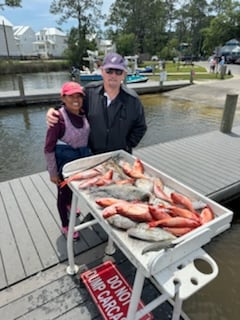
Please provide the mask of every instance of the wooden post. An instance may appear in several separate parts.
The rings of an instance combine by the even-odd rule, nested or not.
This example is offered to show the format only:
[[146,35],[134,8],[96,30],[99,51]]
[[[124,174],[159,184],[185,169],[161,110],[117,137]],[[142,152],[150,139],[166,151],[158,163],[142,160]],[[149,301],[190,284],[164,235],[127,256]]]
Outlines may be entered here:
[[25,96],[24,88],[22,76],[18,76],[18,86],[20,94],[20,95],[23,99]]
[[193,84],[193,80],[194,72],[192,69],[190,72],[190,84]]
[[233,122],[236,108],[238,97],[238,95],[236,94],[227,94],[225,102],[224,110],[222,119],[220,131],[224,133],[230,133],[232,129]]

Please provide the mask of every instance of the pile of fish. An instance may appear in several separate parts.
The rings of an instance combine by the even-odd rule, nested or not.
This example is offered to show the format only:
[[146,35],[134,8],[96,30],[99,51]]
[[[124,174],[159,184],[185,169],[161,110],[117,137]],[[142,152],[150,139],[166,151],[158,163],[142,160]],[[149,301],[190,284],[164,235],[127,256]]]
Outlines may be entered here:
[[193,201],[186,196],[166,187],[159,177],[154,177],[150,176],[145,172],[143,164],[140,159],[136,159],[132,165],[123,159],[117,159],[111,158],[93,168],[78,173],[68,178],[62,182],[62,187],[73,181],[79,180],[79,189],[83,189],[91,196],[102,211],[102,216],[113,226],[125,230],[129,236],[137,238],[142,240],[154,242],[165,241],[171,241],[214,219],[215,215],[211,207],[200,201]]

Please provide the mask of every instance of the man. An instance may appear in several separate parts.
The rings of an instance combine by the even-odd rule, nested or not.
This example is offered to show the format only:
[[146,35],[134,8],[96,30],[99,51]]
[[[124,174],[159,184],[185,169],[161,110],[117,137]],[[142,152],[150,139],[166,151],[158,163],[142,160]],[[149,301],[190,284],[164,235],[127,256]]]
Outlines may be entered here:
[[[122,149],[132,153],[132,148],[136,147],[144,135],[147,128],[145,120],[144,109],[142,104],[136,92],[122,84],[127,74],[127,67],[124,58],[120,55],[116,53],[109,53],[105,58],[101,67],[103,82],[89,83],[85,88],[85,97],[83,107],[86,113],[91,129],[89,140],[89,146],[94,154],[102,153]],[[47,121],[50,126],[55,124],[58,120],[56,116],[59,112],[53,109],[49,109],[47,116]]]

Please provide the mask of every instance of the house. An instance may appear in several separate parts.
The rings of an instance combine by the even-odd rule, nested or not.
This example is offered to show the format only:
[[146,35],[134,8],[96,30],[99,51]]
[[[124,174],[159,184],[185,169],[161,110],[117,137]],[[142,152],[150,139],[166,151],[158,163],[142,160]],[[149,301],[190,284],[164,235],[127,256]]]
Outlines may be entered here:
[[33,50],[33,43],[35,40],[35,33],[30,26],[15,26],[13,27],[14,39],[15,39],[19,54],[24,57],[33,56],[34,51]]
[[34,54],[36,54],[44,58],[53,57],[59,58],[63,56],[64,51],[67,47],[67,35],[61,31],[55,28],[44,28],[35,34],[36,36],[36,41],[33,42]]
[[13,26],[4,16],[0,16],[0,44],[1,42],[0,49],[0,57],[9,57],[14,58],[12,57],[17,57],[20,55],[17,47],[15,39],[14,40]]
[[116,52],[116,47],[111,40],[95,39],[96,41],[97,47],[99,52],[104,53],[104,55],[108,54],[110,52]]

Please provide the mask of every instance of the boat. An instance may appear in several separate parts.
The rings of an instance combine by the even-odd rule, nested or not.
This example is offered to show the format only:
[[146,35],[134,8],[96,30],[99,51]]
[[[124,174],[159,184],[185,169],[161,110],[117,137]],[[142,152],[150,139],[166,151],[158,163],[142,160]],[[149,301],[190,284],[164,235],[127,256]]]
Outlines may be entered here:
[[[102,79],[102,75],[100,74],[88,74],[80,73],[76,74],[75,72],[74,76],[72,73],[72,80],[79,81],[83,84],[88,82],[97,81],[101,81]],[[144,75],[138,74],[128,74],[126,78],[126,82],[127,84],[136,83],[143,83],[148,81],[148,77]]]
[[135,83],[144,83],[148,81],[148,77],[144,75],[138,74],[128,74],[126,79],[126,83],[128,84]]
[[136,72],[141,74],[142,73],[152,73],[153,72],[153,68],[151,66],[147,66],[143,68],[138,68],[137,67]]

